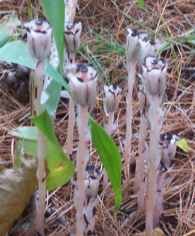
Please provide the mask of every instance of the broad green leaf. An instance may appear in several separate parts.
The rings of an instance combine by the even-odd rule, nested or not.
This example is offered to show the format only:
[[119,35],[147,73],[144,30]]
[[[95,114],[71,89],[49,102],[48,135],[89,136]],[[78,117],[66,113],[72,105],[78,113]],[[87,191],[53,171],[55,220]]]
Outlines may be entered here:
[[6,30],[2,30],[0,27],[0,47],[1,47],[8,41],[10,37],[7,31]]
[[182,150],[187,153],[190,151],[190,147],[186,139],[184,138],[181,139],[177,141],[176,142],[177,147],[178,147]]
[[[35,69],[36,63],[37,62],[35,58],[34,60],[29,51],[27,44],[19,40],[17,41],[10,42],[6,44],[1,48],[0,49],[0,60],[3,61],[10,63],[14,63],[22,65],[27,67],[31,69]],[[65,89],[67,88],[67,84],[61,75],[53,66],[48,63],[46,63],[45,74],[55,80],[59,85],[64,87]]]
[[15,152],[16,159],[15,166],[19,167],[21,163],[21,161],[24,156],[24,154],[26,154],[32,157],[34,157],[36,156],[37,144],[37,133],[38,135],[37,129],[36,127],[26,126],[22,127],[19,127],[10,131],[9,130],[9,134],[17,138],[18,138],[16,144],[16,154]]
[[46,111],[41,114],[33,119],[34,124],[36,125],[38,129],[42,132],[46,139],[47,145],[47,150],[46,155],[48,174],[47,183],[47,187],[49,191],[61,186],[68,182],[73,175],[74,173],[74,168],[73,164],[64,153],[62,148],[58,141],[53,128],[52,122],[47,112]]
[[2,47],[0,49],[0,59],[1,61],[5,61],[9,63],[14,63],[22,65],[32,69],[34,69],[36,64],[36,60],[32,58],[28,49],[27,45],[23,42],[19,40],[17,41],[9,42]]
[[54,78],[52,79],[56,81],[54,82],[56,82],[60,85],[64,87],[64,89],[68,90],[68,85],[66,81],[65,81],[63,77],[52,65],[48,63],[46,66],[46,70],[45,72],[49,77]]
[[55,40],[57,47],[59,57],[60,61],[60,72],[63,73],[64,57],[64,27],[65,9],[64,0],[55,0],[57,1],[51,0],[42,0],[41,2],[43,9],[44,13],[52,27]]
[[35,157],[36,155],[37,146],[37,142],[33,140],[23,139],[19,139],[17,143],[17,145],[20,149],[20,151],[24,154],[31,155],[29,156]]
[[116,207],[119,207],[121,203],[122,198],[121,183],[121,156],[118,148],[112,139],[100,125],[96,123],[96,121],[91,118],[90,121],[90,125],[92,140],[92,142],[96,149],[100,157],[101,162],[102,162],[104,167],[105,167],[107,174],[111,182],[113,190],[115,194],[115,203]]
[[[35,69],[36,63],[36,59],[33,59],[29,51],[27,46],[24,42],[20,41],[15,41],[13,42],[7,43],[4,47],[0,48],[0,61],[5,61],[9,63],[14,63],[22,65],[27,67],[31,69]],[[46,76],[49,76],[52,80],[50,84],[46,90],[46,92],[49,98],[48,99],[43,106],[49,113],[51,115],[55,114],[60,98],[61,87],[65,87],[63,88],[65,89],[69,88],[63,77],[54,67],[47,62],[46,63],[45,72],[44,72]]]
[[11,135],[21,139],[31,140],[36,141],[37,139],[37,133],[38,135],[37,129],[36,127],[28,126],[22,126],[24,127],[19,127],[15,129],[10,130],[9,133]]
[[60,99],[61,85],[60,85],[54,80],[53,79],[46,89],[45,93],[46,92],[48,94],[48,98],[44,104],[42,104],[43,110],[47,110],[50,116],[53,116],[56,112],[59,102]]
[[143,0],[137,0],[137,4],[140,8],[144,8],[145,4],[145,1]]

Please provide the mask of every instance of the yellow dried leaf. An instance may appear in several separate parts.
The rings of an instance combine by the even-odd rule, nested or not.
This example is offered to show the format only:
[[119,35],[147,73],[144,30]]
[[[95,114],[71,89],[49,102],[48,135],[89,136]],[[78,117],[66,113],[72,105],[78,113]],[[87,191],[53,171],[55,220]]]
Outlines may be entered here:
[[28,203],[32,195],[36,188],[36,169],[34,161],[24,161],[21,168],[13,169],[7,169],[0,172],[0,201],[1,205],[0,214],[0,235],[5,235],[10,229],[15,221],[20,217]]
[[186,151],[186,153],[190,151],[190,146],[188,144],[187,139],[183,138],[179,140],[176,142],[177,147],[178,147],[184,151],[185,153]]

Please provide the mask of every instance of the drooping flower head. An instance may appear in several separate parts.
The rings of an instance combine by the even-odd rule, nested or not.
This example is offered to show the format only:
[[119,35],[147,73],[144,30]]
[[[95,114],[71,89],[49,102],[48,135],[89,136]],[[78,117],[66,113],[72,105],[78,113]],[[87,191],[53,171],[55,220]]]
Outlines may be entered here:
[[74,59],[73,57],[80,45],[80,38],[82,30],[82,26],[81,22],[77,22],[79,23],[70,23],[66,25],[65,32],[65,39],[68,55],[70,61]]
[[162,59],[158,59],[157,57],[151,56],[149,56],[145,58],[145,62],[142,66],[142,80],[146,94],[153,97],[157,97],[161,99],[164,95],[166,87],[166,81],[167,67],[167,63]]
[[25,26],[27,30],[27,42],[31,53],[33,57],[34,57],[40,61],[41,61],[48,57],[50,53],[52,41],[52,30],[48,22],[41,19],[35,19],[37,20],[33,20],[28,23],[25,24]]
[[106,114],[108,115],[110,113],[114,113],[117,108],[119,100],[119,97],[121,90],[122,89],[117,86],[113,85],[107,86],[106,84],[104,87],[104,95],[105,93],[104,102],[104,109]]
[[69,82],[70,92],[72,97],[75,102],[76,103],[82,106],[85,106],[92,107],[95,105],[96,101],[96,94],[97,76],[97,72],[90,66],[86,64],[76,64],[72,65],[70,70],[67,69],[68,72],[66,76],[69,80]]
[[140,46],[138,35],[139,35],[137,31],[136,30],[128,29],[127,30],[128,34],[127,33],[126,46],[127,53],[126,51],[127,57],[127,61],[129,62],[133,62],[131,61],[137,62],[139,60]]

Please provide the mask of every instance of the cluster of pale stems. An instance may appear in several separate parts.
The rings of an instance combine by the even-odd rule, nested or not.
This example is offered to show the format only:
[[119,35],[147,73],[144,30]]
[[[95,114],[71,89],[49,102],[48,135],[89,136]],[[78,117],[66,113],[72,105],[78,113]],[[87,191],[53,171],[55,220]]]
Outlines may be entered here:
[[[158,41],[152,43],[147,33],[139,32],[134,30],[128,29],[126,44],[126,67],[128,75],[128,83],[126,101],[126,136],[124,142],[124,150],[122,150],[124,161],[124,181],[128,181],[130,173],[129,168],[132,160],[131,155],[133,109],[133,90],[138,79],[139,83],[138,94],[140,107],[140,126],[138,140],[138,155],[136,159],[135,188],[137,195],[138,211],[145,212],[146,222],[146,231],[147,235],[152,235],[153,228],[158,224],[163,208],[163,191],[165,184],[167,169],[169,168],[176,151],[174,136],[170,134],[160,135],[163,123],[163,114],[162,101],[164,97],[166,87],[167,65],[166,61],[159,58],[157,53],[160,45]],[[79,139],[76,160],[76,176],[74,186],[75,191],[74,196],[74,203],[76,211],[76,236],[89,235],[93,235],[95,228],[95,211],[98,199],[98,191],[100,180],[103,175],[103,184],[106,189],[109,184],[105,171],[102,172],[92,164],[88,164],[90,159],[89,145],[91,141],[88,125],[89,113],[96,105],[98,79],[96,70],[90,65],[83,63],[78,63],[76,59],[76,52],[80,45],[80,38],[83,24],[79,23],[70,22],[65,25],[65,58],[64,75],[67,79],[69,84],[69,94],[64,95],[64,91],[62,92],[63,96],[67,96],[69,100],[69,113],[66,144],[64,148],[65,152],[71,155],[73,151],[73,136],[75,124],[77,124]],[[41,104],[48,96],[45,89],[51,81],[43,75],[44,62],[48,57],[51,64],[56,68],[59,62],[57,54],[56,46],[52,37],[52,29],[46,21],[40,20],[34,20],[26,24],[27,29],[27,42],[31,53],[37,60],[37,67],[32,73],[33,80],[31,88],[32,98],[32,109],[34,114],[39,114],[41,111]],[[105,128],[110,135],[114,134],[118,127],[115,117],[123,89],[116,85],[104,85],[103,107],[105,116]],[[37,155],[38,159],[37,176],[39,185],[37,205],[37,227],[39,232],[41,232],[41,223],[44,218],[45,196],[45,183],[41,180],[45,179],[44,152],[45,143],[41,133],[38,134],[38,146]]]

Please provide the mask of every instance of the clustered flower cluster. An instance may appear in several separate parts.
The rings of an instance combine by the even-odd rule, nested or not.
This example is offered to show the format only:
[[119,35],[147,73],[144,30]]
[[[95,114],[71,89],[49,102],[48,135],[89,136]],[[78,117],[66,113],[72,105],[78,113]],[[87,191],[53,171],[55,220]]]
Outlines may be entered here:
[[[170,167],[171,161],[174,157],[176,150],[174,135],[161,135],[161,131],[163,123],[163,113],[162,104],[166,88],[167,62],[157,56],[157,51],[159,46],[159,42],[151,42],[147,34],[128,29],[126,52],[126,66],[128,74],[128,93],[126,97],[126,134],[124,150],[124,168],[125,180],[129,180],[131,157],[133,106],[133,90],[135,86],[138,75],[141,77],[141,84],[139,90],[140,114],[139,148],[139,154],[136,160],[135,189],[137,193],[138,209],[146,212],[146,233],[150,235],[155,225],[159,223],[159,218],[162,212],[163,206],[163,191],[165,184],[165,174],[161,171]],[[95,209],[97,202],[97,197],[101,174],[96,169],[96,167],[88,165],[90,155],[89,150],[90,136],[88,128],[89,110],[93,109],[96,104],[98,74],[95,69],[87,64],[76,61],[76,53],[80,45],[80,39],[82,28],[81,22],[77,23],[70,22],[65,27],[65,36],[67,59],[64,70],[64,73],[69,82],[69,113],[67,137],[67,141],[65,147],[65,151],[69,154],[73,154],[73,138],[75,123],[77,124],[79,139],[76,161],[75,206],[76,210],[76,236],[86,235],[94,232],[95,218]],[[52,30],[47,22],[40,20],[29,22],[28,27],[27,39],[31,53],[38,61],[34,77],[39,79],[34,82],[34,96],[36,115],[40,110],[40,97],[44,82],[42,62],[50,56],[52,44]],[[106,117],[105,128],[109,134],[113,134],[117,128],[115,120],[115,116],[121,97],[122,89],[115,85],[104,85],[104,91],[103,106]],[[42,157],[40,153],[40,165],[42,169],[38,168],[39,184],[39,188],[45,191],[42,182],[44,172],[44,165],[41,161]],[[75,117],[75,107],[78,112],[77,122]],[[45,193],[40,196],[44,199]]]

